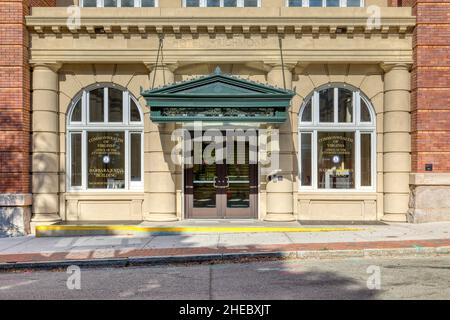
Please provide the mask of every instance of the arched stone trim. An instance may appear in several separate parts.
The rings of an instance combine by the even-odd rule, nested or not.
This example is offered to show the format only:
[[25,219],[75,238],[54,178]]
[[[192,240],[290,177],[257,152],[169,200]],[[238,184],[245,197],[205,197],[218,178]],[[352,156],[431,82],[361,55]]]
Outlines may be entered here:
[[307,95],[305,97],[302,102],[297,115],[300,120],[302,115],[304,108],[309,100],[311,99],[314,93],[328,88],[342,88],[347,89],[353,92],[357,91],[362,99],[365,101],[369,109],[370,115],[372,119],[374,124],[376,125],[376,111],[373,105],[371,100],[361,89],[350,84],[339,82],[329,82],[331,83],[324,84],[318,87],[313,90]]
[[93,90],[97,88],[103,88],[107,87],[110,88],[114,88],[123,91],[128,91],[131,99],[135,102],[139,110],[141,117],[143,123],[144,110],[140,104],[139,100],[125,87],[111,82],[98,82],[89,85],[81,89],[71,100],[66,110],[66,125],[69,125],[73,110],[75,106],[82,97],[83,92],[87,92]]
[[294,99],[295,104],[292,105],[291,112],[298,114],[302,105],[307,96],[316,89],[325,85],[333,83],[340,83],[354,87],[361,91],[369,99],[377,114],[383,111],[382,98],[380,103],[376,97],[384,94],[383,81],[383,72],[378,65],[362,65],[344,64],[340,65],[330,64],[312,64],[307,67],[299,74],[298,74],[293,82],[293,86],[298,98]]

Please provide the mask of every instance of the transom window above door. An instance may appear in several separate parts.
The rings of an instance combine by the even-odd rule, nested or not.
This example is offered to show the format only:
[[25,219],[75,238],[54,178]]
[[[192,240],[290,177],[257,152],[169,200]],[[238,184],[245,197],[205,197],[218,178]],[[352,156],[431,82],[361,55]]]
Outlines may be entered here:
[[287,6],[292,7],[364,7],[364,0],[287,0]]
[[158,0],[80,0],[80,7],[157,7],[158,5]]
[[183,0],[183,6],[186,7],[260,7],[261,0]]
[[126,90],[111,84],[104,85],[96,85],[83,90],[74,98],[68,113],[67,138],[67,173],[69,190],[114,190],[143,189],[143,115],[135,98]]
[[357,89],[347,85],[329,84],[314,91],[306,98],[299,115],[299,180],[301,189],[320,190],[328,190],[341,189],[374,191],[376,167],[375,163],[376,149],[375,114],[369,100]]

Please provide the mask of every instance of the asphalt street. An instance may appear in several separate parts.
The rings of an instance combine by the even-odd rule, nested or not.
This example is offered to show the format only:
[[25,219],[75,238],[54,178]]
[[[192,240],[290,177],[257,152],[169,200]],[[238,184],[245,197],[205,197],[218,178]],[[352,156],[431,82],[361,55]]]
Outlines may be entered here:
[[234,299],[418,299],[450,299],[450,257],[440,257],[319,260],[266,261],[246,263],[181,265],[116,268],[83,268],[78,271],[77,267],[55,271],[21,271],[0,273],[0,299]]

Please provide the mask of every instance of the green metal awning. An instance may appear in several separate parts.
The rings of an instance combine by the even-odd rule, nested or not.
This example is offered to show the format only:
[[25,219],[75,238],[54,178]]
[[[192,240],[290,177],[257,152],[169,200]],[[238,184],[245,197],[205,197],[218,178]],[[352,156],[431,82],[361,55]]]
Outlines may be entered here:
[[215,122],[253,122],[282,123],[287,119],[287,109],[293,96],[294,92],[247,80],[235,76],[223,74],[218,66],[214,73],[206,76],[141,92],[151,110],[151,120],[158,123],[171,122],[210,121]]

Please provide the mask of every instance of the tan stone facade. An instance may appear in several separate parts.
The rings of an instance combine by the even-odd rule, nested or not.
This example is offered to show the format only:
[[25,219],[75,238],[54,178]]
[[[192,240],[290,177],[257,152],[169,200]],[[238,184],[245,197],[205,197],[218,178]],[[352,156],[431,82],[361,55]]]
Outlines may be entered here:
[[[121,220],[172,221],[185,218],[183,198],[183,168],[169,161],[174,142],[169,138],[177,124],[155,124],[150,119],[150,110],[141,94],[141,88],[151,88],[154,75],[156,86],[211,73],[217,65],[226,73],[275,86],[294,90],[296,94],[292,101],[287,122],[276,127],[280,133],[280,162],[282,181],[278,183],[259,177],[258,218],[271,221],[314,220],[372,220],[405,221],[409,197],[410,151],[410,70],[412,63],[412,31],[416,22],[410,8],[392,8],[382,1],[366,1],[366,5],[381,4],[382,26],[371,30],[367,23],[369,16],[364,8],[286,8],[281,1],[263,1],[263,8],[177,8],[175,3],[161,1],[161,8],[81,8],[81,28],[74,30],[68,29],[66,8],[35,8],[26,21],[31,37],[31,63],[33,67],[32,138],[32,163],[33,223],[52,223],[56,221]],[[376,115],[376,174],[375,187],[372,191],[348,190],[336,192],[299,190],[298,153],[298,117],[304,99],[316,89],[328,83],[349,85],[360,90],[369,100]],[[127,89],[139,102],[144,115],[144,190],[112,192],[72,191],[68,189],[67,116],[72,100],[82,89],[97,83],[111,83]],[[158,46],[158,36],[164,34],[164,64],[154,68]],[[280,60],[279,37],[283,46],[283,65]]]

